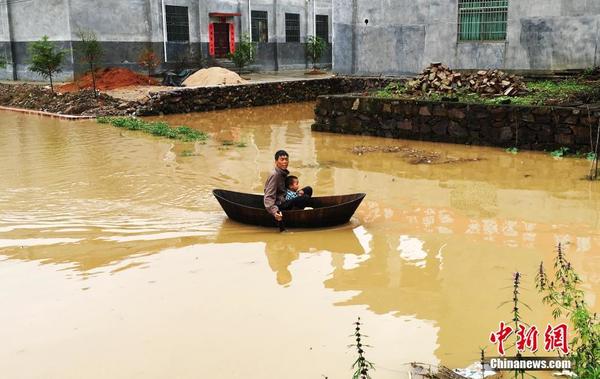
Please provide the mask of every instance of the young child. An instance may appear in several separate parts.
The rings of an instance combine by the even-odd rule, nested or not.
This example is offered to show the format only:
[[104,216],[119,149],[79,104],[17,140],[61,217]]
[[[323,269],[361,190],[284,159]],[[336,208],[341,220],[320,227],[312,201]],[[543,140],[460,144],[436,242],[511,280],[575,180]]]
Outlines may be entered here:
[[284,202],[280,205],[280,209],[284,210],[299,209],[304,209],[308,207],[311,203],[312,191],[312,187],[305,187],[299,190],[299,181],[298,177],[290,175],[286,177],[285,183],[286,189],[285,198]]
[[286,177],[285,186],[286,184],[286,193],[285,200],[288,201],[303,195],[303,191],[299,189],[299,181],[298,177],[290,175]]

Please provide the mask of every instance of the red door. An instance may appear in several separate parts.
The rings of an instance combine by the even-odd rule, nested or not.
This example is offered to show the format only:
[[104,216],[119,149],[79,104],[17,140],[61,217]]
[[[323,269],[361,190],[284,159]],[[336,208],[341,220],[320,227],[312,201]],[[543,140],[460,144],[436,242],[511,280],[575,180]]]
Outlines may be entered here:
[[230,51],[230,30],[229,23],[213,23],[214,31],[214,51],[216,57],[226,57]]

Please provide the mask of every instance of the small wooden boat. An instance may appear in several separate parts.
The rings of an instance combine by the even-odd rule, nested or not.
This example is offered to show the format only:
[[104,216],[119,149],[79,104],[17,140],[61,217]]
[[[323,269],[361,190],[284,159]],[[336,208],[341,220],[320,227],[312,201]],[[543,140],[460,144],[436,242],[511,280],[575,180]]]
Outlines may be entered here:
[[[348,222],[366,195],[362,193],[336,196],[314,197],[310,200],[312,209],[283,211],[283,222],[285,227],[298,228],[316,228],[340,225]],[[278,227],[278,222],[264,209],[263,195],[251,194],[215,189],[213,194],[229,218],[236,221],[247,224],[272,227]]]

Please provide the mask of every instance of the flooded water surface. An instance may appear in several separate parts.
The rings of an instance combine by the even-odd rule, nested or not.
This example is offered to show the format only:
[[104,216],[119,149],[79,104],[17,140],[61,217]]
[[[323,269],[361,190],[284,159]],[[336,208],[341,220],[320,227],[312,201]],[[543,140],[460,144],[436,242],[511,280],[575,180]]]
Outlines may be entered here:
[[[67,122],[1,112],[0,260],[0,376],[12,378],[351,378],[353,321],[360,315],[368,339],[367,357],[377,365],[373,378],[405,378],[410,361],[464,368],[478,359],[480,346],[495,350],[487,339],[501,321],[511,320],[511,306],[500,304],[511,299],[511,275],[516,271],[523,272],[524,319],[542,329],[552,320],[549,309],[541,304],[533,282],[540,260],[550,265],[557,243],[562,242],[584,282],[587,299],[595,310],[600,310],[597,299],[600,294],[600,199],[598,184],[582,180],[590,167],[584,159],[554,159],[545,152],[508,153],[499,149],[339,135],[311,132],[313,103],[164,117],[172,125],[188,125],[211,134],[207,143],[189,143],[166,140],[90,122]],[[272,166],[274,152],[282,147],[291,154],[291,171],[320,195],[364,192],[368,195],[349,224],[325,230],[294,230],[281,234],[274,230],[243,225],[228,220],[210,191],[217,188],[259,193]]]

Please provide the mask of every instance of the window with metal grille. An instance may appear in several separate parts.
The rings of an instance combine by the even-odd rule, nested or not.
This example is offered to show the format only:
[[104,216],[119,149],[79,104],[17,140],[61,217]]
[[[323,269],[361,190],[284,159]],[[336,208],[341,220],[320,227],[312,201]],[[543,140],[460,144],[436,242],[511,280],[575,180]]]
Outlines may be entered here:
[[508,0],[459,0],[458,7],[458,41],[502,41],[506,40],[507,22]]
[[300,42],[300,15],[291,13],[285,13],[285,24],[286,42]]
[[316,36],[322,39],[326,42],[328,42],[329,38],[329,30],[328,15],[316,15],[316,21],[315,19],[316,25]]
[[167,41],[180,42],[185,42],[189,41],[189,28],[188,7],[182,6],[165,6],[166,15],[167,37]]
[[268,13],[265,11],[252,11],[251,14],[252,36],[252,42],[268,42]]

